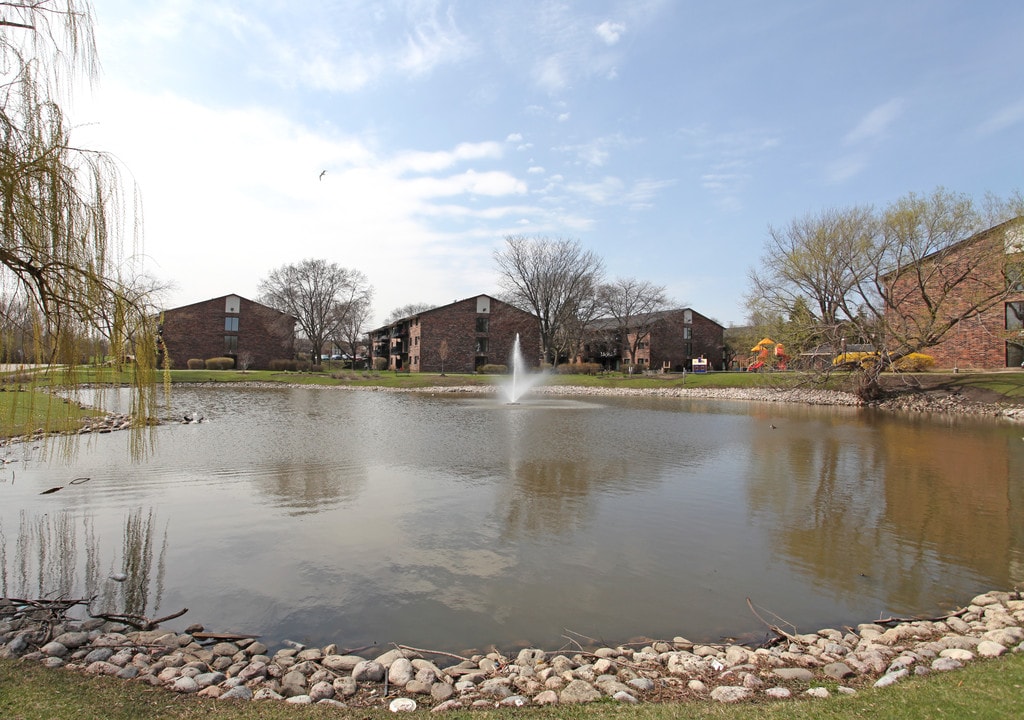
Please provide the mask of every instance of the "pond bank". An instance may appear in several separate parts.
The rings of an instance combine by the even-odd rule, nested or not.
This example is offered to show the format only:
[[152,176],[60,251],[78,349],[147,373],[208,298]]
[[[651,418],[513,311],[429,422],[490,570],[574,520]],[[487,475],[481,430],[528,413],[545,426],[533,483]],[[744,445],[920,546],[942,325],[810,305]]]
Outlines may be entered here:
[[383,653],[378,649],[307,648],[296,643],[269,656],[267,647],[254,638],[206,633],[197,625],[180,634],[161,630],[132,630],[124,624],[99,618],[76,621],[24,601],[0,601],[0,656],[144,683],[178,693],[244,701],[279,700],[294,704],[321,704],[342,707],[429,707],[432,711],[586,703],[608,698],[626,704],[711,699],[722,703],[853,694],[863,688],[895,685],[904,677],[955,670],[977,658],[994,658],[1009,652],[1024,652],[1024,599],[1019,592],[992,591],[974,597],[967,606],[941,617],[926,619],[895,618],[802,634],[766,622],[766,642],[755,648],[737,644],[698,644],[681,637],[606,648],[573,640],[556,652],[527,647],[513,654],[498,651],[467,657],[397,645]]

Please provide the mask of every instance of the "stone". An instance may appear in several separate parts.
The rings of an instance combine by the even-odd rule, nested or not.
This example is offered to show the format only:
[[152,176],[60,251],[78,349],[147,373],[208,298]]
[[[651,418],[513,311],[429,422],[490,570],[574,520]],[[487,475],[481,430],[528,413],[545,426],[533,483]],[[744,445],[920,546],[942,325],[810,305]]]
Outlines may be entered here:
[[351,672],[360,662],[364,662],[364,658],[353,655],[327,655],[319,662],[323,667],[335,672]]
[[544,690],[533,698],[534,703],[541,706],[558,704],[559,700],[558,693],[554,690]]
[[651,679],[644,677],[629,679],[626,684],[631,687],[642,692],[646,692],[653,691],[655,687],[654,683]]
[[40,651],[46,655],[52,657],[57,657],[62,658],[69,654],[68,648],[60,642],[52,641],[47,643],[40,648]]
[[352,676],[335,678],[332,683],[335,691],[335,696],[350,697],[356,693],[358,689],[358,683]]
[[219,699],[224,700],[253,700],[253,691],[248,687],[244,685],[239,685],[228,690],[221,695]]
[[359,682],[379,682],[383,680],[385,676],[385,668],[381,663],[370,660],[364,660],[359,663],[353,668],[352,677]]
[[308,694],[311,699],[314,703],[322,699],[329,699],[334,697],[335,693],[335,689],[332,683],[324,681],[321,681],[310,687]]
[[193,678],[202,689],[211,685],[216,685],[226,680],[226,676],[220,672],[211,672],[209,673],[201,673]]
[[753,690],[744,687],[723,685],[715,688],[711,693],[711,698],[717,702],[728,703],[732,703],[744,701],[750,699],[753,695]]
[[284,699],[282,695],[267,687],[262,687],[255,692],[252,699],[255,701],[280,700]]
[[931,667],[932,670],[941,672],[959,669],[963,667],[963,663],[955,658],[945,657],[939,657],[932,662]]
[[874,683],[874,687],[879,688],[887,687],[894,684],[909,674],[909,671],[905,668],[901,668],[901,669],[885,674]]
[[433,700],[437,702],[443,702],[448,700],[454,695],[455,691],[454,687],[450,684],[443,682],[435,682],[430,688],[430,694]]
[[984,640],[977,647],[977,652],[979,656],[992,658],[993,657],[997,657],[1007,652],[1007,648],[1001,644],[990,640]]
[[529,700],[521,695],[511,695],[511,696],[501,699],[498,704],[505,707],[520,707],[525,706]]
[[313,702],[309,695],[303,694],[285,697],[285,702],[294,705],[311,705]]
[[398,657],[392,661],[388,670],[388,680],[390,684],[399,687],[403,687],[415,678],[415,671],[409,658],[403,657]]
[[707,692],[707,688],[704,682],[696,679],[691,679],[687,684],[688,689],[693,692],[703,694]]
[[185,694],[199,692],[200,687],[196,681],[190,677],[184,676],[176,679],[172,684],[170,689],[176,692]]
[[825,675],[836,680],[841,680],[853,675],[854,671],[845,663],[841,662],[836,662],[825,665],[822,670]]
[[949,658],[964,662],[969,662],[975,658],[975,654],[967,650],[956,648],[949,648],[942,650],[939,654],[940,658]]
[[547,655],[545,651],[538,649],[526,648],[519,651],[516,660],[516,665],[533,667],[544,662]]
[[773,687],[766,689],[765,694],[769,697],[775,699],[786,699],[791,697],[792,693],[787,687]]
[[447,701],[443,702],[431,709],[431,713],[443,713],[460,709],[463,707],[461,702],[455,698]]
[[601,698],[602,696],[601,692],[584,680],[576,679],[570,682],[559,692],[559,702],[564,704],[575,703],[583,703],[592,702]]
[[819,698],[823,699],[830,697],[830,693],[828,689],[824,687],[813,687],[806,690],[804,694],[810,697]]
[[89,634],[86,632],[65,632],[55,637],[53,640],[60,643],[70,650],[76,649],[89,643]]
[[776,668],[771,672],[776,676],[784,680],[805,682],[809,682],[814,679],[814,674],[809,670],[805,668]]

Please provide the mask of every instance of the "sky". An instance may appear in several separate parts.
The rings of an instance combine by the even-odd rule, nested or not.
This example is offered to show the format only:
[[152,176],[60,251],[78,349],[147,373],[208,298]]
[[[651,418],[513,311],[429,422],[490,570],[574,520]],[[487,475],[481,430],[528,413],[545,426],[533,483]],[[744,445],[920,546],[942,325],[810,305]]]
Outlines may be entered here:
[[114,154],[143,203],[144,239],[128,250],[144,258],[145,271],[171,285],[164,306],[174,307],[233,293],[258,300],[258,282],[276,268],[314,257],[362,271],[374,288],[374,323],[406,303],[440,305],[499,289],[494,254],[510,235],[574,240],[603,259],[606,277],[642,279],[665,287],[670,299],[728,326],[745,322],[746,275],[761,257],[769,229],[827,209],[868,204],[880,208],[911,192],[928,193],[940,186],[981,199],[988,192],[1005,197],[1024,185],[1024,4],[1009,0],[728,0],[460,0],[449,2],[426,0],[93,0],[102,73],[96,86],[75,96],[70,112],[76,143]]

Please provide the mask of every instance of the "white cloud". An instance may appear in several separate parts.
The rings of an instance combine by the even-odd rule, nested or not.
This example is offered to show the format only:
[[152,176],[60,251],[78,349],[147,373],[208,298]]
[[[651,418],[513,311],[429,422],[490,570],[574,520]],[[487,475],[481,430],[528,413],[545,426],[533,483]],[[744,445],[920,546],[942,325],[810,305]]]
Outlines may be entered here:
[[[490,250],[480,239],[498,237],[520,219],[547,215],[523,202],[528,190],[525,181],[502,169],[486,167],[502,157],[503,142],[461,143],[447,150],[428,152],[410,150],[383,152],[357,136],[314,132],[278,113],[258,108],[216,109],[167,94],[156,97],[126,92],[107,85],[96,106],[84,105],[85,115],[100,121],[76,129],[76,141],[88,147],[113,151],[132,173],[142,192],[146,226],[145,250],[152,274],[176,283],[172,306],[232,292],[254,298],[257,282],[273,268],[308,257],[322,257],[365,272],[376,289],[380,313],[409,301],[410,296],[432,299],[479,292],[480,278],[491,277]],[[454,278],[448,269],[454,256],[467,271]]]
[[595,29],[596,35],[606,44],[610,46],[618,43],[626,29],[625,25],[621,23],[617,23],[606,20],[598,25]]
[[866,114],[854,128],[843,139],[844,144],[850,145],[873,140],[882,137],[893,123],[903,114],[905,103],[902,99],[896,98],[874,108]]
[[982,135],[988,135],[1000,132],[1019,124],[1024,123],[1024,100],[1022,100],[1002,108],[996,113],[984,120],[977,128],[977,132]]
[[506,138],[506,142],[518,143],[522,142],[524,136],[520,133],[510,133]]

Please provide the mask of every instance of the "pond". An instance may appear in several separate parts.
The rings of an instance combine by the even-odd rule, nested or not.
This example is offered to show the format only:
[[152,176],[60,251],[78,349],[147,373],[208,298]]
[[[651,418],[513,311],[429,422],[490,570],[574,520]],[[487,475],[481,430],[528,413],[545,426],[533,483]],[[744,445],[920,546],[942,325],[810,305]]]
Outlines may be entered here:
[[287,640],[348,648],[397,643],[450,652],[530,646],[557,649],[573,641],[613,643],[681,635],[697,641],[766,635],[747,600],[765,617],[803,632],[888,617],[940,613],[984,590],[1008,588],[1024,579],[1024,427],[992,419],[889,415],[864,409],[660,398],[534,398],[513,406],[483,396],[291,388],[174,388],[169,418],[200,412],[204,423],[161,425],[149,456],[133,464],[126,432],[84,437],[72,459],[29,443],[0,449],[0,594],[17,597],[97,594],[96,608],[159,617],[189,607],[187,614],[163,625],[174,630],[199,622],[210,631],[256,633],[271,647]]

